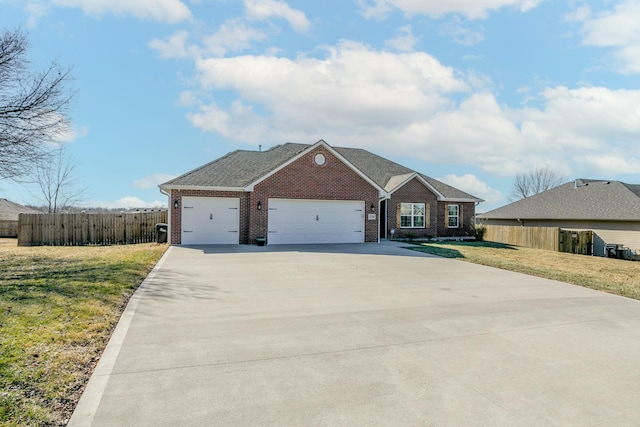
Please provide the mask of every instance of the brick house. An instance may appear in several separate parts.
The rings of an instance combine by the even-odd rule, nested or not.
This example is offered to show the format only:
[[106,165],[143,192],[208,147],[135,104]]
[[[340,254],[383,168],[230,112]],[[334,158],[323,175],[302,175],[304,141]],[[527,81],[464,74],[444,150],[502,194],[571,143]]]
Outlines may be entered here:
[[254,244],[257,238],[264,238],[268,244],[377,242],[381,239],[396,237],[464,237],[473,235],[472,223],[476,204],[482,200],[436,180],[362,149],[333,147],[322,140],[312,145],[288,143],[263,151],[237,150],[160,185],[160,190],[169,198],[169,231],[171,244]]

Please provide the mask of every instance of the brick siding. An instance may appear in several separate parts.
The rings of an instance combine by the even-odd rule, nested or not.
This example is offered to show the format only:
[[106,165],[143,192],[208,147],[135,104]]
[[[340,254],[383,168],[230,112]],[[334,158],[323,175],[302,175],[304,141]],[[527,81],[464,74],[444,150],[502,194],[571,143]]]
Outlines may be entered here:
[[[438,218],[440,218],[438,226],[438,237],[455,237],[474,236],[473,220],[475,213],[475,203],[447,202],[441,202],[438,206]],[[458,205],[460,214],[462,217],[460,227],[456,228],[448,228],[447,214],[449,205]]]
[[[240,198],[240,244],[254,243],[257,237],[266,237],[268,228],[268,198],[342,200],[363,200],[365,204],[365,215],[371,211],[369,207],[373,204],[376,212],[378,208],[378,190],[323,147],[318,147],[256,185],[253,192],[233,192],[202,190],[171,190],[170,210],[171,208],[170,244],[181,244],[181,223],[182,197],[187,196],[214,197],[233,197]],[[378,242],[378,222],[370,220],[365,217],[365,242]],[[315,165],[314,156],[321,152],[326,158],[325,164],[321,166]],[[173,205],[175,199],[179,201],[179,208],[175,209]],[[261,205],[261,210],[256,209],[259,201]]]
[[[403,186],[393,193],[391,198],[387,202],[387,236],[390,238],[389,230],[395,229],[394,238],[405,238],[411,235],[418,238],[436,237],[438,232],[437,221],[437,196],[421,183],[421,182],[414,178]],[[424,203],[426,211],[425,228],[401,228],[399,221],[399,211],[401,203]]]
[[[438,201],[437,196],[417,179],[413,179],[392,194],[391,199],[387,201],[387,235],[390,239],[389,230],[395,229],[394,238],[405,238],[411,236],[417,238],[474,236],[473,221],[475,210],[475,203],[447,202]],[[401,203],[424,203],[428,216],[425,220],[425,228],[401,228],[399,222],[399,211]],[[461,226],[457,228],[448,228],[447,218],[448,206],[451,204],[459,205],[462,218]]]
[[[268,223],[268,198],[303,199],[339,200],[362,200],[365,204],[365,242],[378,242],[378,221],[368,220],[366,216],[370,211],[370,207],[373,203],[377,215],[378,203],[378,192],[374,186],[369,183],[323,147],[317,147],[258,184],[250,195],[250,213],[249,241],[254,242],[256,237],[267,237]],[[325,156],[326,161],[322,166],[315,165],[314,158],[319,152]],[[262,210],[257,211],[257,203],[261,202]]]

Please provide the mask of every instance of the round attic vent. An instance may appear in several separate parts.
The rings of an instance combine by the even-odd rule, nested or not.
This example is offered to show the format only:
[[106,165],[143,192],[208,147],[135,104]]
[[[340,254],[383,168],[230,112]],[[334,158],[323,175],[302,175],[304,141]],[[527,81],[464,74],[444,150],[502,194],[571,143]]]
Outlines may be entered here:
[[314,160],[315,164],[319,166],[324,165],[326,161],[326,159],[324,155],[320,153],[319,153],[315,155]]

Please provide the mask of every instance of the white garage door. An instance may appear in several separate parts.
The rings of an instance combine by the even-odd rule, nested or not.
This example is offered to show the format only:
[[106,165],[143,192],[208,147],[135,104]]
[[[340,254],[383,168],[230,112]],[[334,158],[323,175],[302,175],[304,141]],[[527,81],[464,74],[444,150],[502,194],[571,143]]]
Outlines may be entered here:
[[297,200],[289,199],[269,199],[268,228],[268,244],[303,244],[326,243],[363,243],[365,235],[364,228],[364,201]]
[[197,197],[190,196],[182,198],[182,244],[239,244],[239,198],[229,198]]

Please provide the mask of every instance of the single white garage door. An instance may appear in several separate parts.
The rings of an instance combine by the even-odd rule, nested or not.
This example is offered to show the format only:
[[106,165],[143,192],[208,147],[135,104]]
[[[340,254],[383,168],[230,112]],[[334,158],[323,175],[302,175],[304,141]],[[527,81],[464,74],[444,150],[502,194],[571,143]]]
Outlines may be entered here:
[[223,198],[187,196],[182,198],[182,244],[239,244],[239,198]]
[[363,243],[365,236],[364,201],[358,201],[305,200],[283,199],[268,199],[268,244],[305,244],[328,243]]

